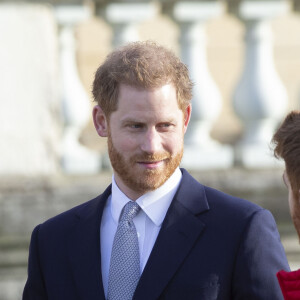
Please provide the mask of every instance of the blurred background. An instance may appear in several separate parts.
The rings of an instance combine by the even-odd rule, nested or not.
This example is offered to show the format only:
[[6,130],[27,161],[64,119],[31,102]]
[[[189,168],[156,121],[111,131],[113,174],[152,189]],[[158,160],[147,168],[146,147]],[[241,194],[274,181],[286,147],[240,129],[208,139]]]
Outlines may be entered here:
[[300,99],[300,0],[226,0],[186,1],[164,0],[159,1],[133,0],[114,1],[102,0],[0,1],[0,300],[20,299],[26,276],[28,249],[31,232],[36,225],[65,210],[90,199],[101,193],[110,182],[112,173],[106,151],[106,140],[98,137],[93,127],[91,116],[92,106],[91,87],[95,71],[112,49],[128,42],[139,40],[153,40],[169,48],[179,55],[189,68],[194,84],[193,110],[192,119],[185,140],[185,151],[182,166],[189,170],[200,182],[236,196],[245,198],[270,210],[274,215],[292,269],[300,268],[300,248],[288,211],[287,192],[282,181],[283,164],[273,157],[270,141],[273,133],[288,111],[299,109]]

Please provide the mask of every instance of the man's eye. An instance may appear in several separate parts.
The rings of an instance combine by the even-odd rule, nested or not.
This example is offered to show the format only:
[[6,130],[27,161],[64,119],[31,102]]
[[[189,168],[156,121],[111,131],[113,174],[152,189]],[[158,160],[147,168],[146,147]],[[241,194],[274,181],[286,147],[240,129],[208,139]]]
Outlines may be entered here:
[[170,123],[163,123],[158,125],[160,126],[158,127],[163,128],[168,128],[172,126]]
[[130,124],[129,127],[133,129],[137,129],[142,128],[142,125],[140,124]]

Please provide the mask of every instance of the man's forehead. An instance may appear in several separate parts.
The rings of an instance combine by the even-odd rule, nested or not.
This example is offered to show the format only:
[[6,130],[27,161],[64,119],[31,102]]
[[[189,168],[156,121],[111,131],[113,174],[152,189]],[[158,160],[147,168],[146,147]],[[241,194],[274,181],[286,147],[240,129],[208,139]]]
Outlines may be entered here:
[[[151,105],[159,102],[162,105],[171,105],[176,103],[178,105],[177,97],[175,87],[171,84],[167,84],[160,87],[151,89],[147,89],[137,88],[133,86],[126,85],[122,85],[119,92],[118,97],[118,107],[122,103],[123,106],[125,101],[127,106],[133,104],[136,105],[142,105],[146,102]],[[144,99],[146,101],[140,101]]]
[[135,90],[140,92],[145,91],[154,91],[160,89],[166,90],[167,89],[174,88],[176,91],[174,84],[171,82],[167,81],[155,86],[143,86],[132,84],[122,83],[124,82],[119,83],[118,87],[119,91],[122,90],[126,89],[130,89]]

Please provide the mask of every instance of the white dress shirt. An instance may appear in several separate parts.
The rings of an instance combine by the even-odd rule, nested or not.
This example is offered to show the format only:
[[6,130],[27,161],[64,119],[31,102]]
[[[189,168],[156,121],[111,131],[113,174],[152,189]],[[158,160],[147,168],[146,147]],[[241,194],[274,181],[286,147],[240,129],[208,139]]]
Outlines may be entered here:
[[[137,216],[133,219],[137,232],[139,242],[140,258],[140,269],[142,273],[153,247],[166,214],[180,183],[182,175],[180,170],[178,167],[171,176],[162,186],[155,190],[145,194],[136,200],[141,209]],[[117,228],[120,215],[123,208],[127,202],[132,201],[120,190],[115,181],[113,175],[112,180],[112,194],[108,199],[105,207],[103,213],[100,230],[102,276],[105,295],[107,296],[109,269],[112,247],[114,238]]]

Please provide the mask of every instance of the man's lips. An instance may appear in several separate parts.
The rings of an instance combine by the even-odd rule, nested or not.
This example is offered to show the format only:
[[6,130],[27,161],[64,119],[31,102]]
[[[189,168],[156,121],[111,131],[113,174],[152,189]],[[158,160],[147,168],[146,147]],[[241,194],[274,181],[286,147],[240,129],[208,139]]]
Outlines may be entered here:
[[137,163],[144,166],[144,167],[152,169],[156,168],[162,165],[164,161],[165,160],[160,160],[156,161],[138,161]]

